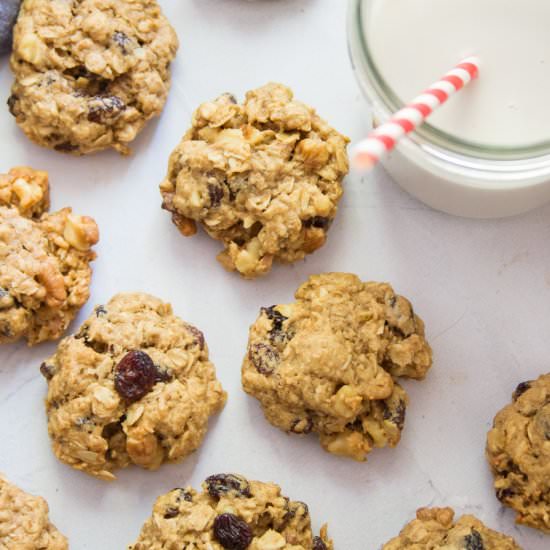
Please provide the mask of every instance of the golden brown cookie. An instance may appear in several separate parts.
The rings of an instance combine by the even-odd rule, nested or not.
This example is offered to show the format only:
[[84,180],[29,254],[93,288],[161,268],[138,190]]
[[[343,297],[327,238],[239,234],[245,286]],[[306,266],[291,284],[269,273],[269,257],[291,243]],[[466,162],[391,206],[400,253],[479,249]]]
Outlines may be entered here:
[[10,483],[0,475],[0,549],[5,550],[66,550],[68,546],[67,540],[49,520],[49,511],[47,503],[43,498],[30,495]]
[[207,430],[209,417],[224,407],[226,395],[216,377],[202,332],[174,315],[170,305],[150,295],[138,293],[123,293],[115,296],[105,306],[98,306],[76,334],[62,340],[53,356],[42,364],[41,371],[48,382],[46,405],[49,432],[56,457],[74,468],[107,480],[114,479],[113,471],[133,463],[150,470],[156,469],[164,462],[178,462],[199,447]]
[[501,410],[495,417],[492,430],[488,433],[486,451],[486,455],[495,478],[494,484],[497,498],[504,504],[516,510],[516,522],[550,533],[550,374],[544,374],[536,380],[522,383],[518,386],[513,395],[513,402]]
[[25,337],[29,345],[61,337],[69,324],[88,299],[92,271],[89,264],[97,257],[91,248],[99,239],[98,229],[94,220],[86,216],[75,215],[69,207],[54,213],[44,213],[49,205],[47,173],[26,168],[15,168],[6,175],[0,175],[0,344],[12,342]]
[[420,508],[416,514],[416,519],[412,521],[403,528],[399,535],[384,545],[381,550],[521,550],[521,548],[512,538],[487,528],[483,523],[473,516],[469,515],[462,516],[455,523],[453,510],[449,508]]
[[323,245],[343,191],[342,181],[348,170],[346,147],[348,140],[332,128],[310,107],[294,99],[290,89],[280,84],[270,84],[247,93],[244,103],[240,105],[227,93],[214,101],[202,104],[194,114],[192,126],[170,157],[168,174],[160,186],[164,208],[172,213],[172,219],[183,235],[190,236],[196,232],[196,222],[200,223],[211,237],[222,242],[226,249],[217,257],[225,268],[238,271],[243,277],[251,278],[267,273],[275,260],[286,263],[300,260]]
[[152,516],[146,521],[136,542],[128,547],[129,550],[151,550],[191,548],[199,550],[333,550],[334,546],[327,534],[327,527],[323,527],[319,536],[313,536],[308,506],[304,503],[290,500],[281,494],[281,490],[276,484],[251,481],[235,474],[219,474],[207,478],[203,485],[203,492],[197,492],[191,488],[174,490],[158,498],[154,506]]
[[0,206],[12,206],[16,208],[22,216],[29,218],[37,219],[50,208],[48,174],[44,171],[35,170],[28,167],[14,167],[6,174],[0,174]]
[[250,330],[248,349],[242,368],[242,382],[245,391],[258,399],[269,422],[287,432],[302,434],[314,432],[319,434],[321,445],[331,453],[364,460],[373,447],[395,446],[399,442],[408,400],[406,392],[397,381],[399,377],[422,379],[432,365],[432,351],[424,337],[424,323],[414,312],[408,300],[395,294],[390,285],[372,282],[364,283],[355,275],[343,273],[328,273],[311,277],[295,292],[296,302],[264,308]]
[[159,114],[164,107],[170,84],[169,66],[176,53],[178,41],[174,31],[162,13],[157,0],[24,0],[15,28],[11,66],[15,79],[8,105],[17,123],[30,139],[42,146],[79,155],[111,147],[125,154],[130,152],[129,144],[151,118]]

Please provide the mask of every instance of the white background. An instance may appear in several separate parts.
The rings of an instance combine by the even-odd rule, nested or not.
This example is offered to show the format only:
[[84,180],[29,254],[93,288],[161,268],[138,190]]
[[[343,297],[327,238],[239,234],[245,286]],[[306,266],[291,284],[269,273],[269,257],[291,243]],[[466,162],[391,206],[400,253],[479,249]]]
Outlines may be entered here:
[[[245,91],[273,79],[292,86],[298,98],[312,105],[339,130],[355,140],[365,135],[369,126],[368,110],[355,83],[346,49],[345,0],[165,0],[161,3],[180,37],[181,47],[173,67],[173,86],[163,117],[151,123],[136,141],[132,158],[108,152],[77,159],[36,147],[24,138],[6,109],[0,109],[1,172],[21,163],[50,171],[54,210],[68,205],[95,218],[102,229],[90,300],[71,329],[89,315],[94,304],[103,303],[118,291],[145,290],[171,302],[177,314],[204,330],[221,381],[229,394],[227,408],[212,423],[202,448],[182,464],[166,466],[153,473],[133,467],[121,472],[113,484],[96,480],[57,462],[50,449],[43,406],[46,384],[37,370],[42,360],[54,351],[54,343],[27,349],[23,343],[3,347],[0,353],[0,469],[22,488],[48,498],[53,522],[69,537],[72,549],[122,549],[135,539],[157,496],[177,486],[195,485],[212,473],[236,471],[254,479],[277,481],[290,497],[308,502],[316,529],[327,520],[338,550],[376,550],[414,516],[417,506],[450,504],[460,513],[474,513],[492,527],[513,535],[525,550],[548,550],[550,539],[531,529],[514,527],[512,511],[503,509],[494,496],[489,471],[483,455],[485,436],[495,413],[508,402],[516,384],[547,371],[550,292],[550,206],[518,218],[490,222],[459,219],[432,211],[401,191],[380,169],[363,180],[348,178],[340,212],[324,248],[297,265],[276,267],[267,278],[251,282],[225,272],[214,259],[220,246],[202,233],[188,240],[181,237],[160,205],[158,186],[165,173],[168,155],[188,127],[192,110],[201,102],[230,90],[241,99]],[[256,402],[240,389],[240,363],[246,348],[248,326],[255,320],[260,306],[290,301],[295,289],[310,274],[331,270],[355,272],[366,280],[388,281],[411,301],[426,323],[428,337],[434,349],[434,367],[424,382],[405,382],[411,401],[402,440],[396,449],[375,450],[365,464],[325,454],[314,437],[289,437],[266,423]],[[0,97],[7,100],[11,77],[6,58],[0,59]]]

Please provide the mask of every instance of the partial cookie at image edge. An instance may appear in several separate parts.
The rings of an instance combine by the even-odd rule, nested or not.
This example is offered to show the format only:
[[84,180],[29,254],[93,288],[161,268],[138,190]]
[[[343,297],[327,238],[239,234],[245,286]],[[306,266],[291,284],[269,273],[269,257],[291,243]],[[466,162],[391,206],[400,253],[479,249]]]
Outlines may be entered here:
[[313,534],[308,506],[304,502],[292,501],[281,493],[281,488],[275,484],[249,480],[237,474],[218,474],[208,477],[202,485],[203,492],[198,492],[190,487],[172,490],[156,500],[151,517],[146,521],[136,542],[129,546],[127,550],[158,550],[178,547],[182,544],[200,548],[223,548],[235,550],[271,550],[291,548],[295,550],[334,550],[333,542],[328,536],[326,524],[317,536]]
[[493,427],[487,435],[486,456],[494,477],[494,486],[497,499],[503,504],[512,508],[516,513],[516,522],[550,534],[550,373],[541,375],[538,379],[520,383],[513,394],[511,403],[499,411],[493,420]]
[[68,541],[49,520],[49,508],[47,502],[41,497],[30,495],[8,481],[0,473],[0,547],[4,550],[68,550]]

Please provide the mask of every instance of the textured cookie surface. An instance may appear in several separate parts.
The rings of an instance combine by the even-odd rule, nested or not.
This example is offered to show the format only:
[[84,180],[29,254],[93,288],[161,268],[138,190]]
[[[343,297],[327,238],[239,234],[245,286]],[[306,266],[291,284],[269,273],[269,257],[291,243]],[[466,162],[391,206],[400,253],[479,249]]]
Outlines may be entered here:
[[251,278],[268,272],[274,260],[288,263],[301,259],[324,244],[329,227],[336,214],[338,202],[342,194],[342,180],[348,170],[346,146],[348,140],[333,129],[308,106],[295,100],[290,89],[278,84],[269,84],[247,94],[241,106],[228,94],[200,106],[194,115],[192,126],[170,157],[168,175],[161,185],[163,207],[172,213],[172,220],[184,235],[194,235],[198,221],[212,238],[222,241],[225,249],[217,258],[228,270],[236,270],[246,277]]
[[22,216],[35,219],[39,218],[42,214],[48,210],[50,205],[49,196],[49,187],[48,176],[47,172],[32,169],[27,167],[14,167],[6,174],[0,174],[0,206],[12,206],[16,208]]
[[49,511],[47,503],[43,498],[30,495],[10,483],[0,475],[0,547],[4,550],[66,550],[68,546],[66,538],[61,534],[49,520]]
[[373,447],[394,446],[398,443],[404,423],[407,395],[397,381],[400,376],[422,379],[432,364],[432,352],[424,337],[424,325],[405,298],[398,296],[388,284],[369,282],[364,284],[356,275],[341,273],[328,273],[312,277],[297,290],[295,303],[263,308],[259,317],[250,330],[248,348],[242,369],[242,381],[245,391],[259,400],[269,422],[290,433],[318,432],[322,447],[332,453],[363,460]]
[[47,173],[25,168],[15,168],[6,175],[0,175],[0,344],[12,342],[24,337],[30,345],[61,337],[71,321],[88,298],[91,275],[90,262],[96,257],[91,248],[99,239],[97,224],[91,218],[72,214],[71,208],[65,208],[55,213],[44,213],[49,204]]
[[165,103],[170,83],[169,65],[178,47],[177,37],[155,0],[24,0],[15,28],[11,67],[15,78],[8,104],[18,124],[29,138],[40,145],[60,151],[83,154],[111,147],[122,153],[130,152],[128,145],[151,117],[159,114]]
[[417,511],[416,518],[404,527],[399,536],[391,540],[383,546],[381,550],[521,550],[520,546],[511,538],[488,528],[480,521],[473,516],[467,515],[460,517],[458,521],[453,521],[454,513],[451,508],[422,508]]
[[117,294],[104,306],[98,306],[76,334],[61,341],[55,354],[41,365],[41,370],[48,382],[47,408],[48,427],[56,457],[73,467],[104,479],[114,479],[113,470],[133,463],[148,469],[155,469],[165,462],[177,462],[198,448],[206,432],[209,416],[223,408],[226,396],[215,376],[215,369],[208,357],[208,351],[202,332],[173,315],[171,306],[152,296],[138,293]]
[[494,419],[493,429],[488,433],[486,454],[495,478],[496,497],[504,504],[513,508],[516,512],[516,521],[550,533],[550,374],[546,374],[533,381],[525,382],[519,385],[513,395],[513,402],[501,410]]
[[180,550],[185,547],[201,550],[333,550],[333,542],[328,538],[326,526],[322,528],[319,536],[313,536],[308,506],[304,503],[290,500],[281,494],[281,490],[276,484],[251,481],[235,474],[220,474],[209,477],[203,484],[203,492],[197,492],[191,488],[174,490],[158,498],[154,506],[152,516],[145,523],[138,539],[128,550]]

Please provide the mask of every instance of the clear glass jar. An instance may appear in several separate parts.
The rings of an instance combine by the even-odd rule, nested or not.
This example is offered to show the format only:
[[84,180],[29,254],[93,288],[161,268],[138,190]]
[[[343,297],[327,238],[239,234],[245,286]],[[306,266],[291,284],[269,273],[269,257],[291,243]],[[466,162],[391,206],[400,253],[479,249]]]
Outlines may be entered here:
[[[550,142],[545,142],[527,147],[501,148],[461,140],[426,123],[422,127],[399,142],[396,148],[383,162],[386,169],[404,189],[432,207],[455,215],[483,218],[501,217],[522,213],[550,201]],[[373,0],[349,0],[348,15],[348,33],[349,51],[356,76],[362,90],[371,106],[375,123],[385,121],[395,112],[404,106],[395,93],[383,79],[369,50],[369,38],[362,23],[372,7]]]

